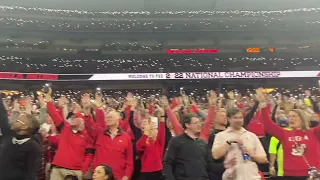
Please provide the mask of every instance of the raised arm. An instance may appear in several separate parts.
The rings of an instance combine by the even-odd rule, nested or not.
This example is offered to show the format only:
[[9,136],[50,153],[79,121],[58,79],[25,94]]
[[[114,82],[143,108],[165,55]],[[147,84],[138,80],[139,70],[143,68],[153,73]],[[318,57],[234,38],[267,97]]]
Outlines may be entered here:
[[260,88],[256,90],[257,95],[256,96],[258,101],[261,106],[261,118],[265,128],[265,131],[272,136],[276,137],[279,141],[280,141],[284,140],[284,136],[285,130],[283,129],[273,122],[270,116],[271,112],[271,105],[266,103],[266,99],[264,94],[263,89]]
[[205,121],[202,127],[202,129],[200,133],[200,138],[206,141],[207,143],[208,141],[208,139],[210,135],[213,124],[213,120],[215,109],[215,107],[214,106],[210,106],[208,110],[208,116],[207,116]]
[[313,128],[312,129],[312,130],[318,138],[319,142],[320,140],[320,125],[317,126]]
[[218,98],[217,99],[217,94],[212,90],[211,90],[208,97],[208,114],[204,123],[202,127],[202,129],[200,133],[200,138],[206,141],[207,142],[212,130],[214,114],[215,112],[215,108],[217,104]]
[[5,102],[1,101],[0,104],[0,126],[1,132],[3,136],[12,136],[12,132],[10,128],[9,127],[9,121],[7,112],[3,103]]
[[257,102],[256,100],[253,106],[249,111],[244,118],[244,126],[246,129],[251,120],[254,116],[254,115],[258,108],[259,104],[258,100]]
[[164,151],[165,141],[165,119],[164,114],[165,116],[164,110],[158,106],[157,105],[157,109],[159,112],[159,117],[158,115],[159,122],[158,133],[156,141],[160,146],[161,148],[161,153],[162,155]]
[[271,117],[272,121],[276,123],[276,113],[278,109],[278,104],[276,104],[273,109]]
[[166,110],[167,115],[170,122],[172,126],[172,130],[174,131],[175,135],[177,135],[182,134],[184,130],[183,129],[182,125],[179,122],[177,118],[172,111],[170,107],[169,106]]
[[39,124],[43,124],[46,118],[47,109],[46,106],[47,105],[44,100],[43,96],[38,96],[38,100],[40,105],[39,116]]
[[[140,139],[142,137],[142,133],[141,129],[140,129],[137,127],[136,126],[134,123],[133,116],[134,118],[134,111],[131,110],[129,115],[128,118],[129,118],[128,122],[130,126],[130,128],[133,134],[135,139]],[[140,118],[142,117],[137,117]]]
[[[85,122],[85,127],[89,135],[93,139],[95,139],[98,135],[98,134],[103,132],[104,129],[100,126],[98,125],[98,121],[103,121],[99,119],[102,118],[100,114],[98,113],[102,113],[103,115],[103,111],[96,109],[96,123],[94,122],[90,111],[90,107],[84,107],[83,110],[85,117],[84,124]],[[104,120],[104,117],[103,118]]]
[[284,136],[285,130],[284,130],[275,123],[274,123],[270,117],[270,106],[266,106],[262,108],[261,113],[262,111],[261,118],[265,128],[266,132],[280,140],[280,141],[284,140]]
[[129,127],[129,123],[131,115],[132,115],[132,120],[133,118],[133,114],[131,114],[131,106],[129,106],[125,108],[122,113],[124,113],[124,118],[122,123],[120,127],[123,131],[127,131],[127,130]]
[[64,120],[60,115],[56,108],[52,99],[48,100],[48,97],[47,100],[47,111],[48,113],[51,117],[54,123],[57,128],[58,131],[61,131],[65,124]]

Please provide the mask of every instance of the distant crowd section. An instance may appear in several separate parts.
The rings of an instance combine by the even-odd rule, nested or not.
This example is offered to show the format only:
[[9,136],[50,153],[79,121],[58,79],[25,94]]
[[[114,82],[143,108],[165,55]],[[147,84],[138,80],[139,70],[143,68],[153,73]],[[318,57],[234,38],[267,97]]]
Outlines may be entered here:
[[[149,32],[172,31],[178,32],[185,31],[200,31],[223,30],[237,30],[244,31],[249,30],[262,31],[269,30],[296,31],[308,29],[311,30],[318,30],[320,23],[317,19],[308,17],[315,17],[319,16],[319,8],[312,8],[290,9],[274,11],[234,11],[230,10],[226,11],[175,11],[153,12],[142,11],[138,12],[120,11],[95,12],[75,10],[32,8],[5,6],[0,6],[0,13],[2,13],[0,20],[0,28],[24,28],[44,30],[63,31],[81,31],[86,32],[97,31],[106,32],[145,31]],[[307,18],[295,18],[304,16]],[[241,18],[236,21],[235,18]]]

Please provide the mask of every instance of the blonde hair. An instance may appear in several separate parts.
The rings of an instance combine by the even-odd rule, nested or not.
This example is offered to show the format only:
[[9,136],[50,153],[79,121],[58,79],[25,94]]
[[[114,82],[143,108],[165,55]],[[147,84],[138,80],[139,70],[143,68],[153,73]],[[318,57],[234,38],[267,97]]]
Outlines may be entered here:
[[291,111],[296,113],[298,114],[300,118],[302,123],[301,124],[301,128],[303,131],[307,131],[310,127],[310,118],[307,116],[306,112],[300,109],[292,109]]

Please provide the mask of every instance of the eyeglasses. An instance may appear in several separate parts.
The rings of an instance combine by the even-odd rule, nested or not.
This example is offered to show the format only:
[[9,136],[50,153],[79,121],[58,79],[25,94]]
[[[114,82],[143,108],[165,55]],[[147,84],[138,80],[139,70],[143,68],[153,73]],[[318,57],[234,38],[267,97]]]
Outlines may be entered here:
[[25,123],[18,119],[19,120],[15,120],[18,122],[24,125],[27,123]]
[[197,121],[195,122],[191,122],[191,124],[201,124],[201,121]]

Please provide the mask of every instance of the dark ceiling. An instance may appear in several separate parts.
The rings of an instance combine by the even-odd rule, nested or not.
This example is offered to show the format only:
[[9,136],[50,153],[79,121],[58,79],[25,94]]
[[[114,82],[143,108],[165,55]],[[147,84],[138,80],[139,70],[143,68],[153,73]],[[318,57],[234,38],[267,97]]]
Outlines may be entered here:
[[320,1],[318,0],[268,0],[269,1],[261,0],[54,0],[50,1],[38,0],[1,0],[0,5],[32,7],[50,8],[63,9],[72,9],[94,11],[115,11],[120,10],[139,11],[143,10],[150,11],[156,10],[159,11],[182,10],[253,10],[276,10],[285,9],[308,8],[315,8],[320,7]]

